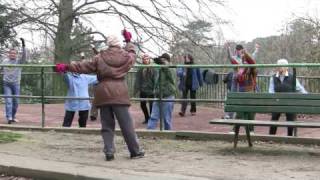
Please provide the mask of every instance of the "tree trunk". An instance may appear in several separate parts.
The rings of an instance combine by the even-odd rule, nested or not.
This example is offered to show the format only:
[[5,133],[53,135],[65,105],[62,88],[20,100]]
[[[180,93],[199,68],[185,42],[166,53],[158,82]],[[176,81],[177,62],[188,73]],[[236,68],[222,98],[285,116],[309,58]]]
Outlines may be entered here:
[[71,40],[71,35],[73,20],[74,19],[73,12],[73,0],[60,0],[59,9],[59,19],[57,31],[56,36],[54,40],[55,48],[55,52],[54,57],[55,63],[60,62],[69,63],[72,52],[72,48],[70,44]]

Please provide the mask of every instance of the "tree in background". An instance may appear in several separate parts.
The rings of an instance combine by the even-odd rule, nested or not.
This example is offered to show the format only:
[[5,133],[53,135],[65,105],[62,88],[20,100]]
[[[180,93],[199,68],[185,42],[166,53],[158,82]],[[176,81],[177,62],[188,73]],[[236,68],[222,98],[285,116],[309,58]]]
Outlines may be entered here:
[[[271,36],[263,38],[257,38],[250,42],[244,44],[251,49],[257,41],[261,46],[258,58],[258,63],[273,64],[279,59],[284,58],[288,59],[291,63],[320,63],[320,22],[319,18],[306,16],[307,17],[298,17],[287,23],[285,25],[281,35],[277,36]],[[310,75],[313,73],[313,69],[308,69],[299,68],[300,74]]]
[[16,32],[14,29],[14,28],[22,23],[20,19],[20,16],[15,12],[8,10],[4,4],[0,4],[0,49],[1,55],[3,49],[9,46],[17,46],[19,42],[14,39],[17,33]]
[[[209,22],[202,20],[196,20],[198,21],[193,21],[184,26],[185,31],[179,32],[174,33],[172,43],[170,47],[170,52],[176,55],[181,55],[192,54],[196,62],[200,64],[219,63],[222,53],[223,53],[219,47],[219,45],[223,43],[223,39],[217,39],[223,37],[218,35],[216,38],[212,37],[212,32],[219,32],[213,30],[213,24]],[[177,63],[184,63],[176,59]]]
[[1,5],[0,6],[0,42],[2,47],[6,41],[13,36],[14,36],[14,32],[13,29],[10,28],[9,23],[10,16],[4,11],[6,11],[5,6]]
[[[191,0],[186,2],[179,0],[148,0],[143,2],[131,0],[20,0],[19,2],[6,0],[7,6],[10,10],[14,11],[26,19],[24,20],[33,26],[29,29],[35,31],[45,31],[54,40],[55,50],[55,61],[68,62],[73,54],[73,45],[71,40],[72,30],[74,26],[74,20],[78,18],[86,21],[90,24],[92,15],[101,14],[105,15],[107,24],[109,19],[116,18],[122,23],[124,27],[136,32],[137,37],[136,42],[146,44],[146,41],[154,46],[162,48],[161,51],[165,51],[171,42],[172,33],[183,32],[182,25],[190,21],[202,19],[209,19],[217,26],[221,21],[214,12],[215,8],[223,7],[223,0]],[[103,32],[92,31],[90,34],[98,34],[102,35]],[[145,51],[149,51],[147,47],[139,47]],[[204,13],[198,13],[199,10]]]
[[71,35],[70,43],[71,47],[72,54],[71,55],[70,60],[77,60],[81,59],[80,54],[83,53],[84,53],[85,57],[91,57],[93,56],[93,52],[91,48],[91,44],[98,44],[99,42],[94,40],[94,39],[93,35],[89,34],[92,32],[92,29],[85,26],[81,23],[79,22],[73,29]]
[[311,18],[313,17],[300,17],[294,20],[288,24],[287,42],[289,46],[287,46],[287,56],[291,59],[295,59],[297,63],[301,61],[303,62],[316,63],[320,63],[320,19],[317,17]]

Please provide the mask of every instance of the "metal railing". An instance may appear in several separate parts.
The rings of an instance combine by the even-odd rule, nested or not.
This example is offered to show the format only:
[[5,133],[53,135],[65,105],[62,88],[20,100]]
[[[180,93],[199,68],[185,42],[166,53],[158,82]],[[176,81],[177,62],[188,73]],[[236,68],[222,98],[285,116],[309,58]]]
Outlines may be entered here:
[[[45,127],[45,108],[46,100],[55,99],[63,100],[67,99],[82,100],[88,100],[93,98],[91,96],[90,98],[84,97],[77,97],[55,96],[47,96],[45,88],[46,81],[45,74],[55,74],[52,72],[45,72],[45,69],[54,68],[56,65],[8,65],[2,64],[0,67],[10,67],[33,68],[38,68],[41,70],[39,72],[31,73],[26,73],[24,74],[36,75],[40,75],[41,95],[22,95],[14,96],[4,95],[0,95],[0,97],[7,98],[20,98],[41,99],[41,127]],[[186,101],[191,102],[218,103],[222,104],[224,101],[224,96],[226,95],[225,86],[222,82],[222,79],[225,74],[223,73],[219,73],[219,85],[208,85],[203,87],[198,90],[198,99],[176,99],[172,100],[162,99],[162,89],[160,88],[160,98],[131,98],[132,101],[142,101],[146,100],[159,101],[160,103],[160,112],[162,107],[161,104],[163,102],[181,102]],[[295,68],[300,67],[307,68],[315,68],[320,67],[320,63],[295,63],[293,64],[283,65],[271,64],[237,65],[227,65],[223,64],[211,65],[150,65],[136,65],[135,68],[139,68],[150,67],[160,69],[165,68],[191,67],[196,68],[213,68],[224,69],[228,68],[230,69],[238,67],[254,67],[261,68],[284,67],[291,67]],[[259,85],[264,86],[262,89],[267,89],[268,84],[269,76],[263,75],[259,75],[257,81]],[[310,80],[314,80],[318,82],[313,84],[320,84],[320,77],[316,76],[298,76],[298,78],[302,79],[303,84]],[[128,83],[132,83],[129,87],[133,86],[134,79],[133,72],[127,78]],[[162,113],[160,113],[160,125],[160,130],[163,130],[163,120]],[[320,87],[316,89],[318,90],[313,92],[319,92]],[[159,71],[159,76],[161,76],[161,71]],[[214,92],[216,95],[209,94]]]

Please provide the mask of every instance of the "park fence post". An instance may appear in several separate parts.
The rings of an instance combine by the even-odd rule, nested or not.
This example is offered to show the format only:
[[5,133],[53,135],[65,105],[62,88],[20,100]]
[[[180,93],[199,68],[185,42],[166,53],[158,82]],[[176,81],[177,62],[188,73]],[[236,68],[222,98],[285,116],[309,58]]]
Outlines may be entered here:
[[45,83],[44,78],[44,69],[42,66],[41,71],[41,102],[42,108],[41,117],[42,115],[41,120],[42,120],[41,123],[41,127],[44,128],[45,124],[45,103],[44,98],[45,88],[44,81]]
[[162,69],[160,66],[159,73],[159,87],[160,91],[159,95],[160,93],[159,101],[159,105],[160,117],[159,115],[160,121],[160,131],[164,130],[163,129],[164,122],[163,115],[163,105],[162,98],[163,94],[162,89],[162,85],[163,85],[161,80],[162,72],[161,74]]

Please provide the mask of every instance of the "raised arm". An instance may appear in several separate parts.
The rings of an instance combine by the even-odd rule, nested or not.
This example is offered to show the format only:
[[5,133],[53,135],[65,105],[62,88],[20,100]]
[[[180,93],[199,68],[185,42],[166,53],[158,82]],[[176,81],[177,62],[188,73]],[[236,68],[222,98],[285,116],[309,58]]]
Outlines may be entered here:
[[232,58],[232,55],[230,46],[229,45],[225,48],[227,48],[227,55],[229,60],[233,59]]
[[229,44],[230,43],[226,43],[226,45],[224,46],[226,46],[228,58],[231,64],[239,64],[239,62],[234,58],[236,57],[232,56],[231,48]]
[[273,76],[271,76],[270,79],[269,84],[269,88],[268,92],[271,93],[275,93],[274,88],[274,83]]
[[22,55],[20,60],[19,58],[19,64],[25,63],[26,61],[26,53],[25,46],[25,42],[24,38],[20,38],[22,46]]
[[124,50],[126,50],[128,52],[129,60],[132,60],[132,67],[134,64],[136,59],[136,55],[135,46],[131,41],[132,36],[130,32],[125,29],[122,31],[123,39],[124,37],[124,42],[126,42],[126,47],[125,45]]
[[81,73],[85,74],[96,73],[97,69],[97,62],[100,55],[97,55],[91,60],[76,61],[72,61],[68,66],[67,64],[67,71],[79,73],[81,74]]
[[243,52],[244,50],[244,55],[243,59],[249,64],[256,64],[255,58],[254,60],[244,49]]
[[305,89],[301,84],[297,78],[296,81],[296,91],[297,91],[303,94],[308,94],[308,93]]
[[133,61],[132,62],[132,67],[134,64],[136,59],[136,55],[135,46],[133,43],[131,43],[132,34],[128,31],[125,28],[122,32],[123,38],[124,38],[124,42],[126,42],[126,46],[123,48],[128,52],[129,60]]
[[260,45],[259,44],[255,44],[255,50],[252,54],[252,57],[255,61],[257,57],[258,52],[259,54]]

